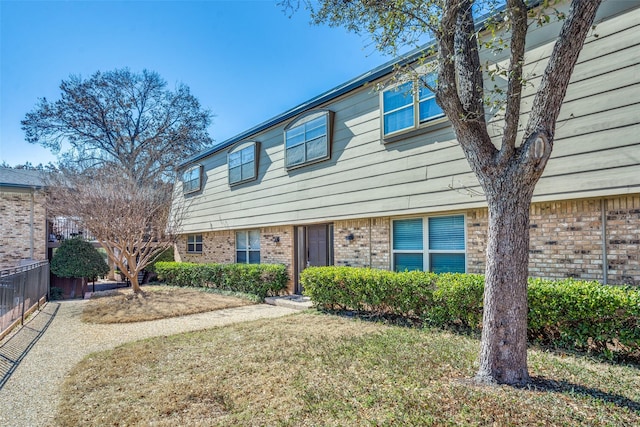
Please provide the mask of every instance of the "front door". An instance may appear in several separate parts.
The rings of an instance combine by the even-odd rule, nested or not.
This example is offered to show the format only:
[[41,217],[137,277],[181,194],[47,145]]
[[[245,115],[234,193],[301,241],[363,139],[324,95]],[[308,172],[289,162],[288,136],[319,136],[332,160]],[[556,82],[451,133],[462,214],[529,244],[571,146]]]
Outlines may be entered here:
[[332,224],[320,224],[314,225],[296,227],[296,271],[295,290],[296,294],[302,294],[303,288],[299,281],[299,275],[306,267],[313,266],[327,266],[333,264],[332,247],[332,240],[333,228]]
[[328,264],[329,253],[328,246],[328,226],[324,224],[322,225],[307,226],[307,261],[306,266],[327,266]]

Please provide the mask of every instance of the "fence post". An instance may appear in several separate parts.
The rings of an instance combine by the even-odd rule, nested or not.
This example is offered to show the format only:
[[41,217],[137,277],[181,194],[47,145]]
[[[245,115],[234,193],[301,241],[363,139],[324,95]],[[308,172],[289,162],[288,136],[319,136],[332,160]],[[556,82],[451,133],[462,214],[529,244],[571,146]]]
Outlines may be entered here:
[[26,280],[27,276],[26,274],[22,274],[21,273],[20,278],[22,284],[21,289],[22,306],[21,319],[21,325],[24,325],[24,317],[26,300],[25,295],[26,291],[25,286],[26,288]]

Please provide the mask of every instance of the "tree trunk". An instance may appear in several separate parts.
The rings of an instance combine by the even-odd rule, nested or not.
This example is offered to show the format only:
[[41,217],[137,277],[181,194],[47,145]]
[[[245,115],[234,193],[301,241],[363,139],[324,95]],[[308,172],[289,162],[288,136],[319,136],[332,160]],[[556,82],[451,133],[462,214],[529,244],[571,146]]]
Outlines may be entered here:
[[489,210],[489,223],[484,301],[483,323],[480,358],[480,366],[476,380],[483,383],[495,383],[516,385],[527,383],[529,379],[527,364],[527,290],[529,243],[529,210],[535,183],[526,183],[521,180],[503,180],[502,189],[487,189],[487,198]]
[[141,292],[142,291],[140,285],[139,286],[138,275],[136,271],[134,275],[133,273],[130,278],[132,289],[133,292],[136,293],[136,294]]

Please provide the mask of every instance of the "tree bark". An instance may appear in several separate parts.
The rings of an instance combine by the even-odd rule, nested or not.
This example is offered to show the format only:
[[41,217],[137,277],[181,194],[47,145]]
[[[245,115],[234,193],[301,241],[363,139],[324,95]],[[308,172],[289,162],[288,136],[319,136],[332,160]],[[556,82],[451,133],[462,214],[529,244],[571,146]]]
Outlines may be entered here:
[[524,384],[529,381],[527,362],[527,289],[529,246],[529,210],[535,181],[531,183],[504,182],[504,187],[508,186],[512,196],[505,196],[505,187],[500,191],[490,190],[487,194],[489,210],[489,226],[487,250],[487,266],[485,276],[483,323],[480,358],[480,366],[476,380],[482,383]]

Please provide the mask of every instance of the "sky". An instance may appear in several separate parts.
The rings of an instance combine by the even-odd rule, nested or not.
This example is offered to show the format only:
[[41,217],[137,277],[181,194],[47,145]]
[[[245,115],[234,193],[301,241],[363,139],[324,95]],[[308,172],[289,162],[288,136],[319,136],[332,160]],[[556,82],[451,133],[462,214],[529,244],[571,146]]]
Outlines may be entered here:
[[283,12],[276,0],[196,1],[150,1],[78,0],[60,1],[0,0],[0,161],[13,166],[29,162],[34,165],[55,162],[57,158],[49,150],[25,141],[20,121],[35,108],[39,98],[55,101],[60,97],[59,84],[71,74],[89,78],[93,73],[127,67],[135,73],[146,69],[158,72],[172,90],[178,82],[186,84],[204,107],[214,115],[209,132],[215,143],[220,143],[392,59],[377,52],[368,36],[348,33],[345,29],[311,25],[307,10],[299,10],[291,16]]

